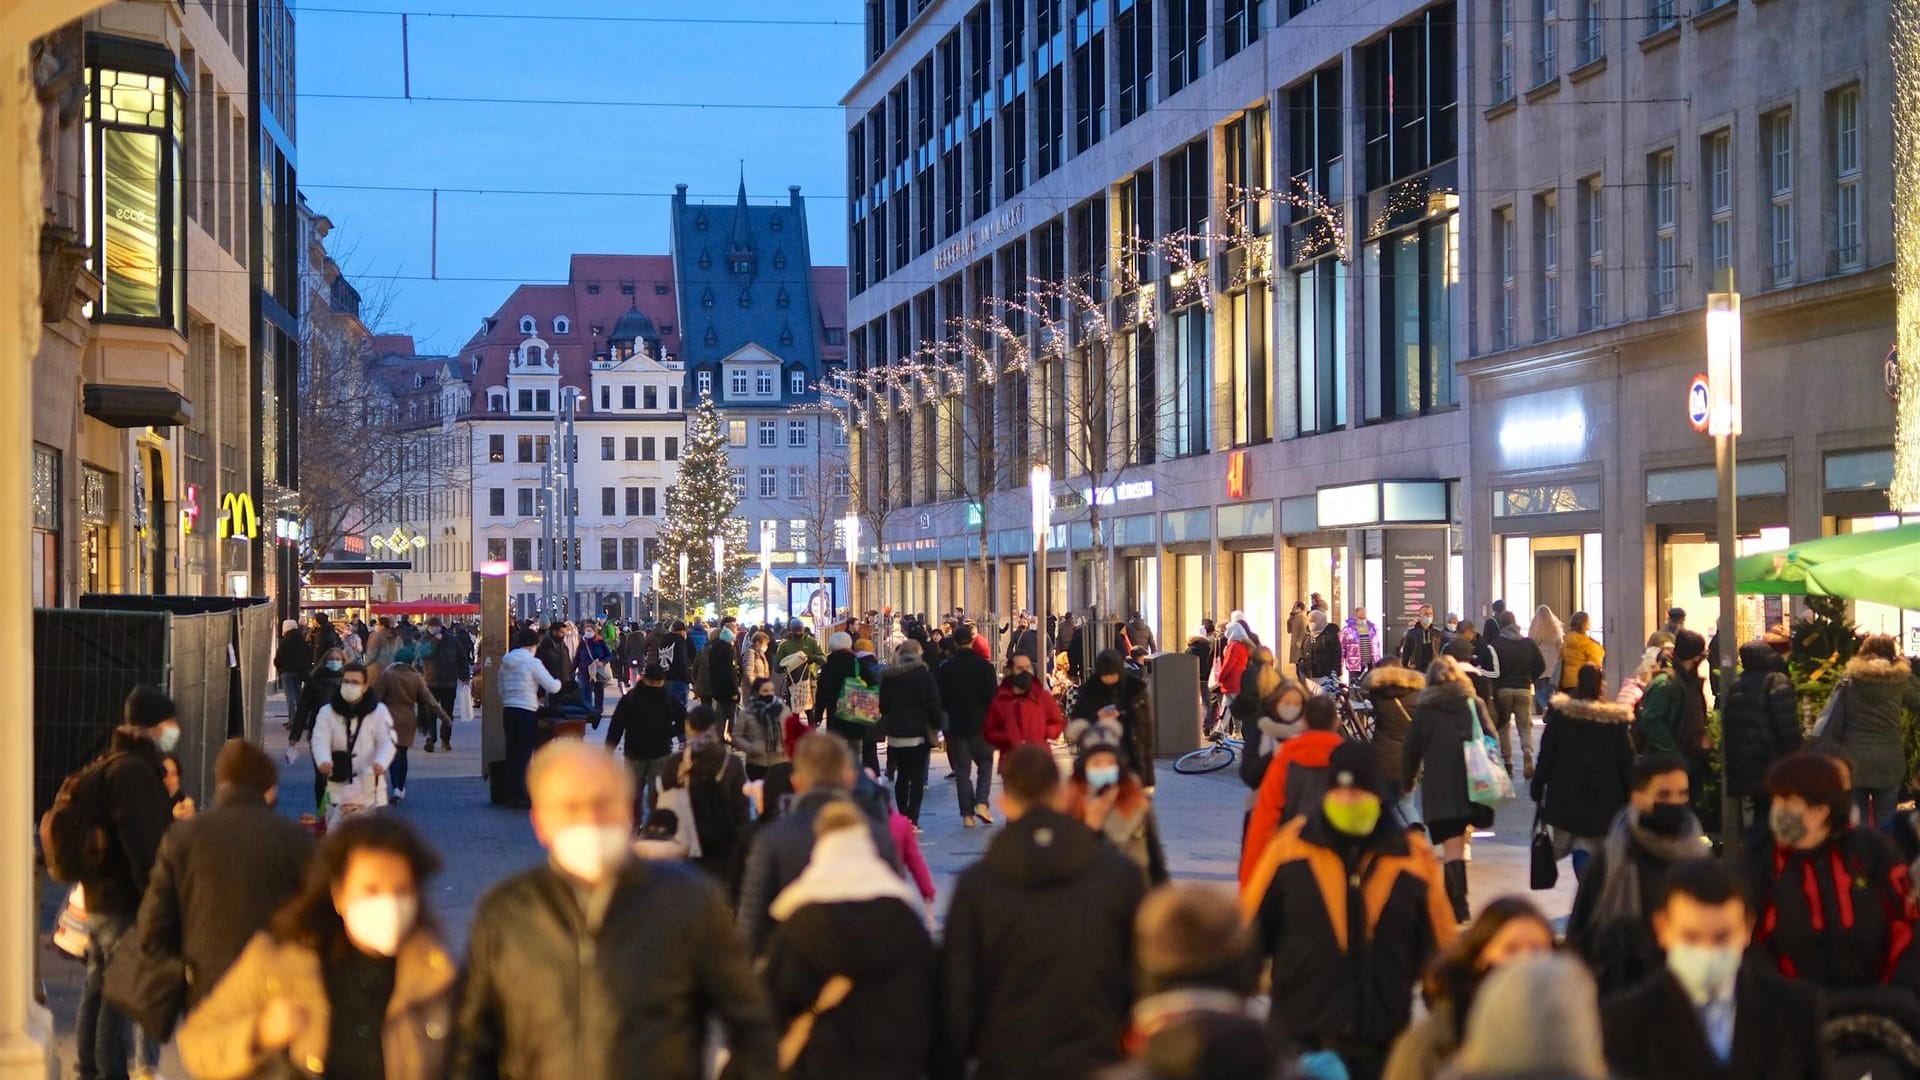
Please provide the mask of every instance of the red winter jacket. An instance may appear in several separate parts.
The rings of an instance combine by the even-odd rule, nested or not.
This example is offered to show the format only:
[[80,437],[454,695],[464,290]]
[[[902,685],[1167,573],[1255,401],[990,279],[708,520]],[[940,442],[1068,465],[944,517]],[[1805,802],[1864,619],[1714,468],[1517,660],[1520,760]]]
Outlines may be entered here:
[[1238,695],[1241,688],[1242,677],[1248,662],[1250,651],[1248,645],[1242,641],[1233,640],[1227,642],[1222,654],[1218,674],[1218,686],[1225,696],[1230,697]]
[[1055,698],[1036,682],[1027,693],[1018,692],[1004,681],[990,705],[984,724],[983,734],[989,745],[1004,753],[1026,743],[1046,743],[1061,736],[1065,729],[1064,717]]

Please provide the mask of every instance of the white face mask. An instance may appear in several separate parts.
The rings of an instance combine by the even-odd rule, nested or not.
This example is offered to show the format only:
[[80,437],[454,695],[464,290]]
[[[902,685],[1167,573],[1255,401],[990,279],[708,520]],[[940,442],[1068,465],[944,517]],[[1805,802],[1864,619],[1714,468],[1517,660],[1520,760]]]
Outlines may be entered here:
[[1288,702],[1277,704],[1274,711],[1281,721],[1291,724],[1299,718],[1303,711],[1303,705]]
[[350,902],[341,914],[349,940],[364,951],[388,957],[396,954],[401,942],[413,927],[417,918],[417,899],[411,896],[382,895],[363,897]]
[[585,883],[598,884],[610,866],[616,865],[627,855],[630,830],[623,826],[602,826],[590,824],[565,826],[554,833],[550,847],[551,857],[561,870]]
[[339,691],[343,700],[349,703],[356,703],[363,695],[366,688],[357,684],[347,684],[343,683]]
[[1730,947],[1691,945],[1676,945],[1667,950],[1667,964],[1674,977],[1695,1001],[1702,1002],[1717,998],[1731,986],[1740,968],[1742,950]]
[[154,737],[154,741],[157,748],[163,754],[172,752],[180,741],[181,731],[177,723],[167,723],[158,727]]

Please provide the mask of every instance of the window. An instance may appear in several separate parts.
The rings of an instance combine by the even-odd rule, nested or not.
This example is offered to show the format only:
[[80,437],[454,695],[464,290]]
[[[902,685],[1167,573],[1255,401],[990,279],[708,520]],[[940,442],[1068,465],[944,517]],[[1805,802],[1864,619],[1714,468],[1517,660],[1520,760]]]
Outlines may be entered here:
[[632,410],[636,408],[636,387],[629,385],[621,387],[621,408],[625,410]]
[[1776,286],[1789,284],[1794,279],[1794,228],[1792,116],[1790,110],[1781,110],[1761,118],[1769,204],[1768,219],[1769,279]]
[[729,391],[732,396],[738,398],[747,396],[748,374],[744,369],[735,369],[729,373]]
[[1342,72],[1337,65],[1320,70],[1302,84],[1288,91],[1289,127],[1288,171],[1294,194],[1300,197],[1293,201],[1285,262],[1294,265],[1332,253],[1344,255],[1330,221],[1320,213],[1327,201],[1343,197],[1343,147]]
[[778,429],[778,422],[771,420],[759,420],[757,424],[757,444],[761,447],[777,447]]
[[[490,412],[506,412],[506,395],[501,392],[490,392],[488,396],[488,408]],[[478,373],[476,364],[476,374]]]
[[604,570],[618,570],[618,555],[619,539],[614,537],[603,537],[600,541],[600,568]]
[[1833,133],[1833,171],[1835,254],[1840,269],[1858,269],[1864,262],[1861,221],[1862,213],[1862,168],[1860,88],[1854,85],[1833,92],[1829,99],[1830,126]]
[[640,438],[632,436],[624,438],[623,457],[625,461],[635,461],[640,460]]
[[1207,65],[1207,24],[1209,0],[1167,0],[1169,28],[1168,91],[1170,95],[1199,80]]
[[1072,18],[1072,76],[1074,84],[1074,153],[1082,153],[1101,141],[1107,132],[1108,55],[1106,41],[1111,9],[1108,0],[1072,0],[1074,7]]
[[774,372],[767,370],[755,371],[755,395],[762,397],[769,397],[774,396]]
[[789,466],[787,470],[787,489],[788,497],[792,499],[803,499],[806,495],[806,469],[799,466]]
[[518,391],[516,396],[518,411],[523,412],[532,412],[534,408],[533,390],[523,388]]
[[[642,408],[649,411],[658,410],[658,389],[651,384],[641,388],[641,396]],[[629,392],[627,400],[627,407],[632,409],[631,394],[632,388],[628,388]]]
[[807,395],[807,383],[805,371],[795,370],[788,373],[788,393],[790,397],[798,398]]
[[1371,300],[1369,343],[1378,339],[1377,374],[1367,382],[1369,419],[1418,415],[1455,404],[1451,335],[1451,311],[1456,279],[1457,215],[1450,214],[1366,246],[1362,282],[1378,295]]
[[1677,24],[1674,0],[1647,0],[1647,14],[1645,34],[1652,35]]
[[670,461],[677,461],[679,456],[679,439],[675,437],[665,437],[664,442],[664,459]]
[[678,411],[680,407],[679,398],[680,388],[676,385],[670,385],[667,389],[667,407],[669,411]]
[[606,517],[613,517],[617,511],[617,489],[613,487],[602,487],[601,492],[601,514]]
[[653,486],[642,487],[642,508],[641,513],[645,516],[652,516],[656,514],[656,490]]
[[1259,0],[1225,0],[1224,25],[1224,48],[1226,57],[1231,58],[1252,45],[1259,39],[1262,28],[1261,23],[1263,3]]
[[534,458],[536,462],[547,462],[549,457],[551,437],[546,435],[539,435],[534,437]]
[[635,571],[639,569],[640,540],[636,538],[621,538],[620,542],[621,552],[621,569]]
[[1539,340],[1548,340],[1559,336],[1559,263],[1560,235],[1557,193],[1546,193],[1536,197],[1534,207],[1536,258],[1538,266],[1538,302]]
[[651,461],[656,460],[656,438],[649,436],[644,436],[639,439],[641,450],[640,461]]
[[778,494],[778,482],[777,469],[772,466],[761,466],[758,472],[758,493],[760,498],[775,498]]
[[564,316],[557,316],[552,320],[553,332],[557,335],[564,335],[570,333],[570,321]]
[[1668,149],[1651,154],[1648,159],[1648,189],[1651,208],[1652,248],[1651,302],[1655,311],[1664,313],[1675,310],[1677,303],[1678,254],[1677,247],[1677,187],[1674,172],[1674,150]]
[[1312,262],[1294,275],[1296,295],[1297,422],[1301,434],[1334,430],[1347,424],[1348,373],[1347,326],[1347,264],[1330,254]]
[[1603,29],[1605,22],[1602,12],[1602,0],[1577,0],[1579,7],[1579,41],[1578,62],[1583,65],[1596,61],[1605,55]]
[[603,436],[600,441],[601,461],[612,461],[616,460],[615,449],[615,437],[609,436]]
[[728,446],[735,448],[744,448],[747,443],[747,422],[743,420],[731,420],[727,422],[728,434]]
[[1494,68],[1494,79],[1492,97],[1495,103],[1507,101],[1514,96],[1514,27],[1513,0],[1491,0],[1495,10],[1495,29],[1498,41],[1497,59]]
[[834,432],[834,445],[839,448],[846,448],[849,444],[849,436],[847,428],[844,423],[836,423],[833,428]]
[[1232,370],[1233,420],[1233,443],[1239,445],[1268,441],[1273,431],[1268,342],[1269,294],[1265,285],[1256,283],[1229,296],[1226,301],[1228,310]]
[[696,373],[695,377],[697,394],[703,398],[710,397],[712,390],[712,371],[703,370]]
[[1550,82],[1558,77],[1557,54],[1557,42],[1559,31],[1557,19],[1558,0],[1535,0],[1536,36],[1534,54],[1534,69],[1536,85]]
[[608,412],[611,408],[611,387],[603,384],[600,388],[600,409]]
[[[1382,40],[1362,49],[1366,185],[1370,191],[1412,176],[1457,155],[1455,8],[1450,2],[1429,8],[1409,22],[1396,27]],[[1419,210],[1424,211],[1426,199],[1421,197]],[[1389,227],[1399,225],[1399,220],[1390,220]]]
[[537,389],[535,393],[535,405],[536,411],[543,413],[552,411],[551,391],[546,389]]
[[523,315],[519,321],[519,332],[525,335],[530,335],[536,333],[536,323],[533,317],[529,315]]
[[516,448],[517,452],[516,459],[517,463],[532,463],[534,459],[534,437],[530,435],[521,435],[516,437]]
[[504,517],[506,512],[506,493],[504,488],[489,488],[489,515],[493,517]]
[[1706,175],[1705,193],[1708,228],[1707,247],[1710,288],[1717,291],[1730,288],[1733,256],[1733,184],[1731,172],[1731,134],[1725,129],[1709,134],[1703,138],[1702,153],[1703,171]]
[[533,569],[532,550],[532,539],[523,539],[517,538],[512,540],[512,569],[522,571],[529,571]]
[[517,498],[518,516],[525,518],[534,516],[536,511],[535,489],[522,487],[517,489]]
[[1500,284],[1494,321],[1494,347],[1500,350],[1515,345],[1514,327],[1517,306],[1516,287],[1517,255],[1516,251],[1514,210],[1510,205],[1495,210],[1493,235]]
[[744,499],[747,494],[746,469],[736,467],[731,470],[731,480],[736,499]]
[[505,562],[508,558],[508,542],[506,538],[486,538],[486,560],[496,562]]
[[803,448],[808,445],[808,422],[804,420],[789,420],[788,425],[788,435],[787,446],[794,448]]
[[1580,217],[1585,259],[1582,263],[1582,296],[1581,329],[1590,330],[1605,325],[1604,244],[1604,202],[1602,177],[1596,175],[1583,180],[1580,189]]
[[1116,38],[1116,62],[1118,66],[1118,126],[1124,126],[1150,109],[1155,99],[1154,62],[1155,52],[1152,19],[1154,0],[1115,0],[1114,31]]
[[488,459],[490,463],[505,463],[505,436],[500,434],[488,435]]

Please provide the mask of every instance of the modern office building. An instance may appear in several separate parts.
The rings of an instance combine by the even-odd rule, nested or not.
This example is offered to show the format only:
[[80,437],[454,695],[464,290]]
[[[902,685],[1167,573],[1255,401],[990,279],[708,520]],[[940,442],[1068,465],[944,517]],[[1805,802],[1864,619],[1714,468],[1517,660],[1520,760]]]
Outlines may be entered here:
[[[1887,378],[1894,335],[1891,5],[1883,0],[1813,4],[1723,0],[1686,7],[1659,0],[1629,4],[1492,3],[1473,28],[1471,95],[1468,276],[1477,288],[1469,376],[1472,416],[1469,595],[1590,612],[1610,647],[1618,679],[1671,605],[1688,609],[1692,626],[1711,627],[1718,601],[1700,599],[1697,574],[1717,564],[1713,441],[1690,423],[1690,383],[1706,369],[1704,304],[1708,293],[1737,289],[1744,318],[1744,425],[1736,480],[1740,551],[1895,523],[1885,495],[1892,473],[1895,409]],[[1863,628],[1903,633],[1911,649],[1920,639],[1895,609],[1860,602],[1854,613]],[[1781,598],[1741,597],[1740,640],[1779,620]]]
[[[981,606],[998,613],[1030,607],[1029,467],[1046,464],[1053,474],[1048,608],[1084,610],[1104,591],[1109,614],[1140,610],[1176,648],[1202,617],[1241,608],[1265,641],[1277,643],[1288,604],[1318,592],[1338,611],[1362,601],[1395,627],[1418,602],[1460,606],[1468,431],[1456,361],[1469,347],[1461,254],[1468,15],[1451,1],[1233,0],[907,0],[868,4],[867,69],[846,95],[852,369],[887,369],[969,320],[975,355],[961,393],[877,410],[857,431],[860,495],[895,509],[868,555],[868,583],[905,611]],[[1091,301],[1048,293],[1011,315],[994,301],[1019,300],[1029,281],[1085,283]],[[1109,574],[1089,559],[1097,507]]]

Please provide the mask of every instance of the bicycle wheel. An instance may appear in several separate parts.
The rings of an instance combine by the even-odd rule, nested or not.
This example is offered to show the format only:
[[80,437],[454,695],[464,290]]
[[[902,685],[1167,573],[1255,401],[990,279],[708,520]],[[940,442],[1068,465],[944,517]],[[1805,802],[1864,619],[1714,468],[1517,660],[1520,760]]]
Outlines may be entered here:
[[1173,767],[1176,772],[1187,775],[1198,775],[1218,771],[1232,765],[1237,757],[1235,750],[1224,742],[1217,741],[1175,759]]

